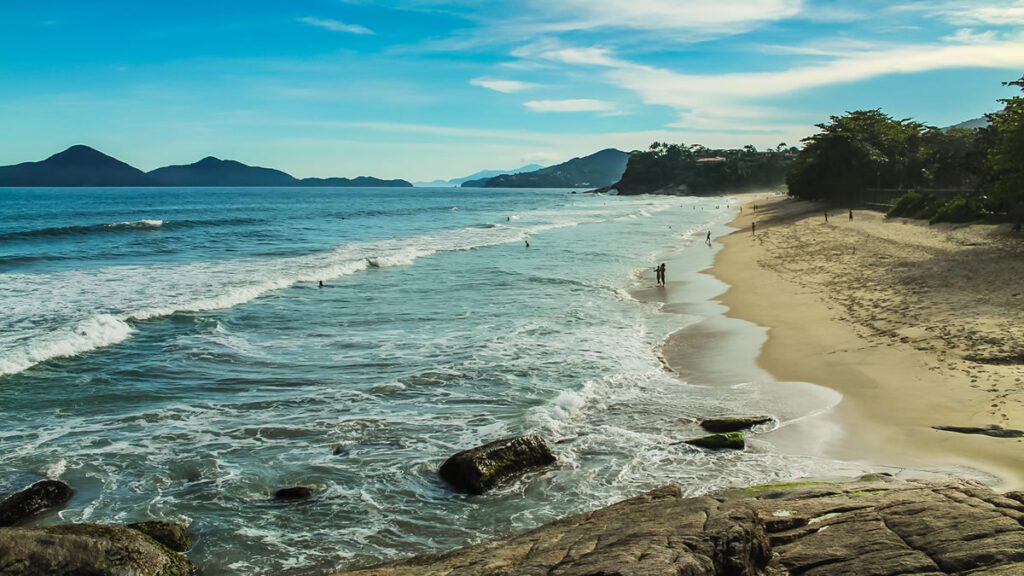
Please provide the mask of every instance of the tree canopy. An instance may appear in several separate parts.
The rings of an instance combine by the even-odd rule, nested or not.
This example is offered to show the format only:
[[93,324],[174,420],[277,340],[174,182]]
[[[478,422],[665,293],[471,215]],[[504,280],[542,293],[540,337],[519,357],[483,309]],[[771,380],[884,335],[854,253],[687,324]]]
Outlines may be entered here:
[[758,188],[782,186],[790,160],[796,155],[797,149],[781,144],[774,149],[760,151],[749,145],[739,149],[713,149],[703,146],[654,142],[648,150],[631,152],[623,177],[615,186],[621,194],[639,194],[655,192],[666,192],[696,195],[704,195]]
[[[953,128],[941,129],[909,119],[895,119],[877,109],[853,111],[818,125],[820,132],[803,140],[804,146],[790,167],[786,179],[790,194],[797,198],[855,203],[878,191],[897,193],[915,191],[902,205],[915,207],[914,214],[942,217],[944,206],[958,218],[968,218],[971,209],[975,217],[987,212],[1019,218],[1024,207],[1024,96],[1001,100],[1005,109],[988,116],[989,126],[975,129]],[[1024,78],[1006,84],[1024,88]]]

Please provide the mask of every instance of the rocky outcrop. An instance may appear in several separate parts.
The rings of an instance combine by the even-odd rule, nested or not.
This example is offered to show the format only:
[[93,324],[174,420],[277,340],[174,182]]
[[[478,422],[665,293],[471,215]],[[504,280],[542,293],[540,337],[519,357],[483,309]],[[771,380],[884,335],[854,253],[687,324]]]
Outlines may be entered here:
[[877,476],[846,484],[811,483],[757,487],[686,499],[676,486],[665,487],[600,510],[564,519],[516,536],[439,555],[419,557],[339,574],[349,576],[473,575],[572,576],[622,575],[749,576],[764,574],[775,576],[895,576],[904,574],[994,576],[1024,574],[1024,502],[997,494],[981,485],[960,481],[937,483],[904,482]]
[[280,500],[305,500],[313,497],[313,492],[310,488],[302,486],[294,486],[277,490],[274,495],[274,498]]
[[44,480],[34,484],[26,489],[12,495],[0,502],[0,527],[16,525],[48,509],[64,507],[75,492],[67,483],[56,480]]
[[171,550],[177,552],[185,552],[191,548],[192,542],[188,532],[187,527],[180,523],[165,521],[145,521],[126,525],[125,527],[141,532]]
[[933,426],[933,429],[967,434],[985,435],[1000,438],[1017,438],[1024,437],[1024,431],[1013,429],[1007,429],[995,424],[984,427],[941,426]]
[[771,422],[773,418],[766,416],[742,416],[740,417],[709,418],[701,421],[700,426],[709,432],[718,433],[723,433],[740,431],[748,429],[754,426]]
[[191,576],[199,573],[195,567],[183,556],[166,548],[141,532],[126,527],[88,524],[72,524],[58,526],[23,528],[0,528],[0,576],[102,575],[107,576]]
[[744,435],[740,432],[725,432],[691,439],[683,441],[684,443],[708,449],[731,449],[742,450],[745,446]]
[[531,469],[551,464],[557,460],[542,438],[535,435],[529,435],[498,440],[472,449],[457,453],[444,462],[439,471],[440,476],[456,490],[473,494],[481,494],[501,481]]

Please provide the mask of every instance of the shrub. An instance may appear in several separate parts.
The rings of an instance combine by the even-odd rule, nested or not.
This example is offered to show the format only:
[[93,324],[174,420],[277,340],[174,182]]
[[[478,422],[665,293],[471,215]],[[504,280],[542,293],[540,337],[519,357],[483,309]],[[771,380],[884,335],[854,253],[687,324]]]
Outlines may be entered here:
[[907,193],[898,199],[896,203],[889,211],[886,215],[888,218],[901,217],[922,219],[929,218],[936,212],[936,203],[934,197],[929,194],[925,194],[915,190]]
[[941,206],[931,219],[931,223],[943,222],[960,223],[972,222],[983,217],[983,212],[973,198],[963,197],[958,197]]

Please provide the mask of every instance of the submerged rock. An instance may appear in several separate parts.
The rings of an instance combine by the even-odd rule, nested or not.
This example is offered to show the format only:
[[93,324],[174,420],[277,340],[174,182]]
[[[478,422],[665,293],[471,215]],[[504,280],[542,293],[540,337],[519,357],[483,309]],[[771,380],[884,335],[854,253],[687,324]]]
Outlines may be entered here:
[[72,524],[56,526],[23,528],[0,528],[0,576],[100,575],[121,576],[194,576],[198,571],[184,556],[170,550],[138,531],[126,527],[89,524]]
[[726,432],[685,440],[684,443],[708,449],[733,449],[742,450],[745,446],[744,435],[740,432]]
[[437,555],[429,555],[341,573],[336,576],[418,576],[422,575],[475,576],[483,574],[589,576],[605,575],[772,576],[892,576],[904,574],[1003,576],[1024,574],[1024,504],[978,484],[955,480],[938,483],[906,482],[881,477],[873,481],[844,484],[802,483],[756,487],[685,499],[677,486],[668,486],[606,508],[559,520],[522,534]]
[[280,500],[303,500],[312,498],[313,492],[310,488],[301,486],[296,486],[277,490],[274,495],[274,498]]
[[43,480],[32,485],[26,489],[12,495],[0,502],[0,527],[16,525],[48,509],[64,507],[75,492],[67,483],[56,480]]
[[128,524],[127,523],[126,527],[140,532],[150,537],[164,546],[176,552],[185,552],[191,548],[192,542],[188,532],[187,527],[179,523],[167,521],[146,521]]
[[744,430],[760,424],[771,422],[774,418],[767,416],[745,416],[741,417],[734,417],[712,418],[705,419],[700,422],[700,426],[709,432],[718,433],[724,433]]
[[965,434],[970,434],[985,435],[1000,438],[1017,438],[1024,437],[1024,431],[1020,430],[1002,428],[1001,426],[992,424],[985,427],[940,426],[933,426],[932,428],[937,430],[955,432]]
[[474,494],[481,494],[501,481],[530,469],[545,466],[557,460],[541,437],[534,435],[529,435],[498,440],[481,446],[457,453],[444,462],[439,471],[440,476],[458,491]]

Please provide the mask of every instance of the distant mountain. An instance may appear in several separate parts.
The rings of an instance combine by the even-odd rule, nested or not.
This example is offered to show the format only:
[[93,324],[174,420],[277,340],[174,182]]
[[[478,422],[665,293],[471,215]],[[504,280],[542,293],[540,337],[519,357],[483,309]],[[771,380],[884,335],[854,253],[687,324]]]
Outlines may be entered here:
[[210,186],[296,186],[299,182],[290,175],[279,170],[245,165],[237,161],[223,160],[210,156],[192,164],[168,166],[150,171],[148,175],[155,186],[201,187]]
[[567,188],[582,187],[595,188],[609,185],[619,180],[625,169],[629,157],[628,153],[614,149],[605,149],[591,155],[579,158],[574,158],[564,163],[534,171],[515,174],[505,174],[489,178],[463,182],[462,187],[513,188]]
[[129,186],[168,186],[183,187],[256,186],[279,187],[315,186],[324,187],[412,187],[406,180],[384,180],[363,176],[352,179],[344,178],[308,178],[299,180],[284,172],[268,168],[249,166],[236,161],[207,157],[193,164],[162,167],[146,173],[87,146],[76,145],[45,160],[0,167],[0,186],[17,187],[75,187],[98,186],[108,187]]
[[482,170],[467,176],[445,180],[436,180],[429,182],[416,182],[415,185],[422,187],[444,187],[459,186],[467,181],[474,180],[485,180],[499,175],[508,174],[516,174],[535,171],[545,167],[539,164],[529,164],[519,168],[508,170]]
[[15,165],[0,167],[0,186],[28,187],[109,186],[145,186],[150,183],[146,173],[85,145],[75,145],[40,162],[27,162]]
[[968,129],[968,130],[987,127],[990,123],[987,118],[983,117],[972,119],[947,127],[946,130],[953,129]]
[[351,179],[341,177],[319,178],[306,178],[299,180],[297,185],[301,186],[322,187],[412,187],[412,184],[405,180],[401,179],[394,179],[386,180],[373,177],[364,176],[361,176]]

